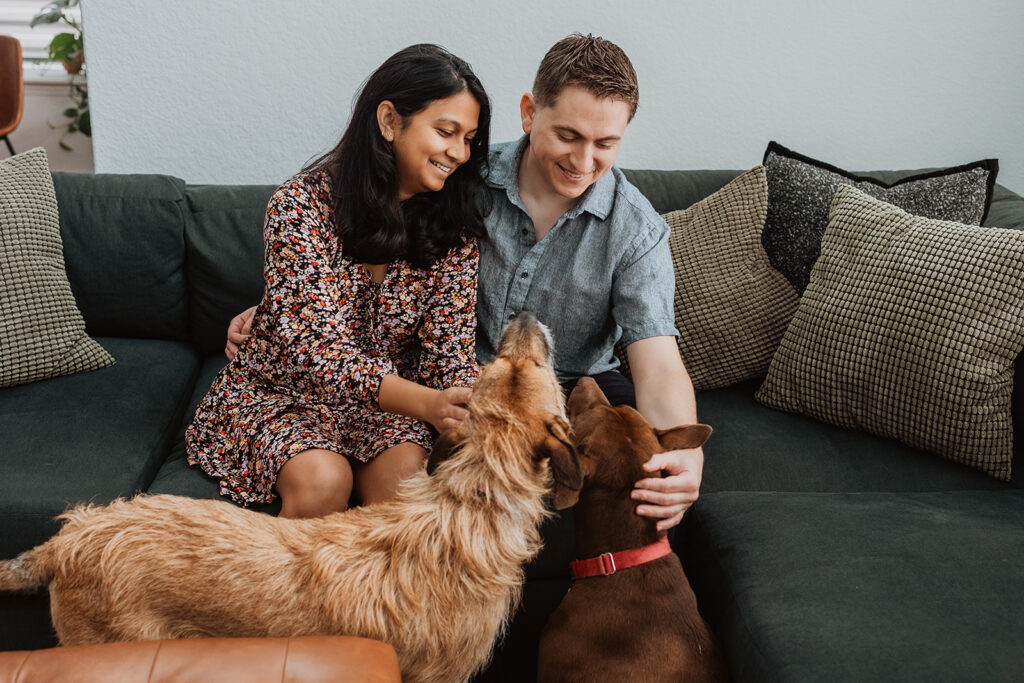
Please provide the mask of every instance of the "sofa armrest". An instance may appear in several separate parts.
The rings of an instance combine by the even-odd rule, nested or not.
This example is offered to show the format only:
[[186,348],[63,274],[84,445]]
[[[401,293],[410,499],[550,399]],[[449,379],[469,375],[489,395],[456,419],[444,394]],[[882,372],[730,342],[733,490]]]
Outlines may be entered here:
[[291,638],[221,638],[126,642],[52,648],[32,651],[0,652],[0,683],[73,681],[82,683],[106,681],[128,682],[215,681],[222,683],[233,681],[250,683],[263,682],[388,682],[401,680],[396,652],[390,645],[376,640],[343,636],[308,636]]

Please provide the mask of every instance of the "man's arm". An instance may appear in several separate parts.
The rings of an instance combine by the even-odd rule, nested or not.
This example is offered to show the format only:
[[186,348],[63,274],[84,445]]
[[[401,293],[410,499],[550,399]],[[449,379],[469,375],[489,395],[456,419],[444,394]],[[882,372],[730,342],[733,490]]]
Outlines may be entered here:
[[[664,429],[697,422],[696,402],[692,383],[679,355],[675,337],[659,336],[636,341],[627,347],[627,355],[635,387],[638,410],[654,427]],[[631,497],[641,503],[636,509],[638,515],[659,519],[658,530],[667,530],[679,524],[685,512],[697,499],[702,475],[703,451],[699,448],[688,450],[676,450],[654,455],[644,468],[655,476],[638,481]]]
[[225,354],[230,362],[237,353],[240,346],[250,334],[253,319],[256,309],[256,305],[233,317],[229,325],[225,350]]

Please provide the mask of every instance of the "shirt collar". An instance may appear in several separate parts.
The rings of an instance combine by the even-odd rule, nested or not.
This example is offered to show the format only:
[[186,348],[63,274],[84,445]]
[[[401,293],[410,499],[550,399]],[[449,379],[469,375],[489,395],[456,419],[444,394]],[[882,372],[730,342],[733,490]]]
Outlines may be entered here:
[[[528,135],[523,135],[515,144],[507,143],[501,146],[497,154],[491,157],[486,181],[489,186],[498,189],[505,189],[510,200],[524,211],[518,185],[518,170],[522,156],[528,144]],[[588,212],[603,220],[610,214],[614,203],[616,185],[615,168],[611,169],[585,192],[577,202],[565,215],[569,218],[574,218],[584,212]]]

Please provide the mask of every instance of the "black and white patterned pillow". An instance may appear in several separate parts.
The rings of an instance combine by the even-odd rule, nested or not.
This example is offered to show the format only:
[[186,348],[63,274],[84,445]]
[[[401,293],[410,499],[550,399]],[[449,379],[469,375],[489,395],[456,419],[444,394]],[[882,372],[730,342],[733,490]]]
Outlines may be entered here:
[[1010,480],[1013,453],[1012,398],[1015,360],[1024,346],[1024,231],[972,226],[917,217],[844,184],[836,192],[819,259],[810,273],[810,281],[755,398],[770,407],[805,415],[839,426],[889,437],[983,471],[1001,480]]
[[869,195],[919,216],[979,226],[987,215],[998,170],[998,160],[987,159],[960,166],[907,176],[891,184],[865,175],[858,175],[796,153],[773,141],[769,143],[763,162],[767,172],[769,203],[762,241],[773,267],[785,275],[798,294],[802,294],[807,285],[811,269],[819,255],[821,239],[828,221],[829,206],[840,183],[854,186]]
[[45,150],[37,148],[0,162],[0,387],[7,387],[68,374],[89,371],[112,365],[115,361],[99,344],[89,337],[66,275],[58,216],[58,208]]

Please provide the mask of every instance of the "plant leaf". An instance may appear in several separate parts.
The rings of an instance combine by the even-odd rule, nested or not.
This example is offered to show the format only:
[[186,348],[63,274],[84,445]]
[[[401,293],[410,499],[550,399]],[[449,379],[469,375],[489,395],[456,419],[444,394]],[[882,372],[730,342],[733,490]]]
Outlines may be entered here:
[[78,108],[68,108],[63,111],[63,116],[70,118],[74,118],[78,116]]
[[58,22],[61,18],[61,9],[54,7],[47,7],[35,15],[30,22],[30,28],[33,28],[40,24],[49,24]]
[[90,112],[87,110],[81,114],[79,121],[79,129],[86,137],[91,137],[91,119]]

